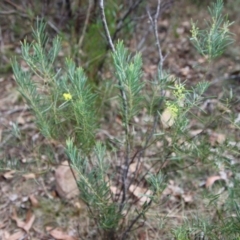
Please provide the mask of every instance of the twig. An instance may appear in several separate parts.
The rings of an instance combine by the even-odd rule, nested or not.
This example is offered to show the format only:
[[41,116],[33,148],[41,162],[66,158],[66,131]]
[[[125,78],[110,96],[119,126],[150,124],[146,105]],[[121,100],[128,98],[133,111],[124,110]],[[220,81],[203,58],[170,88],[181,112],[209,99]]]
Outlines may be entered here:
[[92,7],[92,0],[89,0],[89,6],[88,4],[87,14],[85,19],[83,28],[82,33],[79,39],[78,46],[78,47],[80,50],[85,36],[86,34],[87,27],[89,23],[90,15]]
[[148,29],[145,34],[142,38],[140,42],[139,40],[139,43],[138,43],[136,48],[139,53],[139,51],[143,52],[146,48],[146,47],[145,45],[142,49],[142,47],[149,35],[150,29]]
[[29,111],[31,108],[25,105],[26,106],[20,106],[22,105],[13,107],[13,109],[9,110],[9,108],[5,109],[2,109],[2,112],[6,112],[3,114],[10,115],[18,112],[22,112]]
[[[74,180],[76,183],[77,184],[78,184],[78,180],[76,174],[74,170],[74,166],[71,164],[71,160],[68,158],[67,157],[68,165],[73,176]],[[82,198],[81,199],[86,205],[88,209],[88,210],[93,217],[94,215],[93,211],[90,205],[87,201]],[[98,225],[97,222],[97,221],[94,217],[95,224]],[[101,232],[98,227],[98,231],[101,236]]]
[[118,19],[118,23],[115,31],[113,35],[113,41],[115,40],[118,33],[122,28],[123,26],[123,24],[125,20],[133,10],[137,8],[138,6],[143,0],[138,0],[137,2],[133,3],[127,11],[119,21]]
[[[125,161],[123,165],[122,184],[122,192],[123,192],[121,201],[119,209],[119,212],[121,212],[124,206],[126,199],[128,189],[127,182],[127,177],[129,169],[130,153],[130,142],[129,125],[126,123],[124,127],[126,139],[126,150]],[[111,38],[106,20],[104,9],[104,1],[100,0],[99,3],[102,21],[106,37],[111,50],[115,53],[116,51],[113,42]],[[122,99],[123,107],[124,114],[126,119],[128,119],[127,98],[124,89],[124,88],[120,79],[118,79],[118,83]]]
[[14,14],[17,12],[14,10],[11,10],[7,11],[0,11],[1,16],[2,15],[7,15]]
[[[128,227],[123,234],[123,237],[120,239],[124,239],[122,240],[126,239],[126,238],[128,234],[131,230],[134,225],[140,218],[148,209],[151,206],[152,202],[152,198],[144,207],[142,212],[141,212],[133,219]],[[155,194],[154,192],[153,195]]]
[[24,12],[26,11],[23,11],[23,9],[11,1],[9,0],[4,0],[4,1],[15,8]]
[[[114,42],[116,38],[119,31],[125,26],[124,23],[124,22],[129,15],[143,0],[139,0],[135,3],[133,3],[123,16],[122,18],[121,16],[121,18],[117,20],[117,26],[115,32],[113,34],[112,41]],[[105,62],[105,59],[107,58],[103,58],[103,59],[100,63],[98,67],[98,69],[101,73],[101,71]],[[110,48],[110,47],[109,43],[106,48],[106,54]]]
[[155,38],[158,51],[159,59],[159,64],[161,72],[160,74],[162,74],[163,63],[165,59],[164,58],[162,53],[161,46],[158,34],[158,28],[157,23],[160,13],[161,4],[161,0],[158,0],[157,10],[155,14],[154,19],[151,15],[149,9],[147,10],[148,16],[153,28],[154,32],[154,34]]
[[[172,153],[172,152],[170,149],[169,151],[165,157],[164,160],[160,166],[157,171],[157,175],[159,173],[165,164]],[[156,165],[157,167],[158,161],[156,161],[141,178],[139,181],[142,182],[145,178],[150,170],[153,169]],[[134,224],[135,224],[137,220],[141,217],[142,213],[139,213],[132,222],[131,227],[131,228],[127,228],[130,230],[128,230],[129,232]],[[126,211],[128,213],[132,207],[133,206],[135,206],[139,200],[141,200],[142,197],[141,197],[135,201],[130,205]],[[190,138],[191,140],[203,133],[205,130],[204,128],[200,133]],[[152,198],[148,203],[145,209],[148,208],[149,208],[152,203]],[[196,163],[195,162],[191,164],[181,169],[184,169],[192,166]],[[146,195],[148,190],[146,190],[143,194],[144,197]],[[145,152],[145,149],[144,149],[140,152],[140,156],[144,150]],[[155,191],[154,193],[151,195],[155,195]],[[134,192],[136,188],[132,191]],[[181,145],[185,143],[183,141],[183,143]]]
[[[148,8],[147,12],[154,31],[154,34],[158,51],[159,59],[159,64],[160,78],[164,77],[163,76],[163,65],[165,58],[163,56],[160,41],[158,35],[158,31],[157,22],[161,12],[161,0],[158,0],[157,10],[153,19]],[[133,177],[130,182],[129,187],[128,185],[128,189],[136,178],[136,174],[138,171],[139,166],[146,149],[147,149],[152,138],[157,127],[157,124],[159,120],[159,116],[158,112],[154,115],[154,120],[152,128],[147,138],[143,147],[133,158],[137,157],[137,163],[136,170]],[[132,222],[127,231],[130,231],[132,227],[138,220],[141,216],[140,212]],[[169,152],[165,158],[165,159],[157,172],[158,174],[167,160],[171,153],[171,151],[169,151]],[[144,175],[141,179],[140,182],[145,178],[149,171],[157,165],[157,161]],[[158,105],[158,109],[159,109],[162,103],[163,99],[160,99]],[[133,205],[132,203],[126,211],[128,213]],[[150,201],[147,206],[149,208],[152,202],[152,201]],[[141,198],[134,202],[137,203]],[[162,90],[162,94],[164,97],[164,93]],[[144,194],[144,196],[147,192],[147,189]],[[135,188],[133,191],[135,191],[136,187]]]
[[58,26],[56,26],[50,21],[47,22],[50,27],[55,31],[57,31],[55,32],[59,34],[60,32],[60,30],[56,27]]
[[104,8],[104,0],[100,0],[99,2],[101,17],[105,33],[105,34],[107,38],[108,43],[112,51],[115,52],[115,48],[111,38],[110,34],[106,20],[106,18]]
[[[157,10],[153,20],[149,10],[149,8],[147,11],[149,18],[152,24],[154,30],[154,34],[158,51],[159,58],[160,72],[160,78],[162,78],[163,70],[163,65],[165,58],[164,58],[162,53],[160,41],[158,36],[158,32],[157,23],[159,16],[160,12],[161,0],[158,0]],[[142,150],[139,155],[138,159],[142,157],[146,149],[149,144],[150,140],[151,140],[154,133],[156,129],[159,118],[159,116],[158,112],[157,112],[154,117],[154,121],[152,129],[148,137]],[[162,103],[163,99],[161,99],[158,104],[158,109],[159,109]],[[164,95],[163,93],[162,95]]]
[[[155,119],[152,130],[149,136],[146,141],[144,146],[142,150],[137,153],[134,157],[135,158],[137,154],[139,154],[138,158],[138,164],[144,153],[148,146],[149,142],[151,139],[154,133],[156,126],[155,124],[157,123],[156,119]],[[162,163],[159,167],[156,172],[158,174],[161,170],[167,161],[172,152],[172,150],[170,149],[164,158],[164,159]],[[153,169],[157,166],[158,162],[157,160],[140,179],[139,182],[142,182],[145,178],[151,169]],[[190,140],[191,141],[204,132],[207,128],[207,127],[211,125],[215,120],[213,120],[198,134],[194,136],[191,137]],[[131,205],[130,205],[126,211],[127,213],[130,211],[131,207],[135,205],[141,198],[137,200]],[[195,162],[183,168],[181,169],[184,169],[192,166],[196,163]],[[136,176],[136,175],[134,172],[134,177],[133,177],[129,186],[131,185]],[[135,172],[139,171],[138,170],[138,165],[137,163],[136,171]],[[184,144],[184,142],[180,144],[180,146]],[[142,195],[145,195],[147,191],[147,189],[144,194]],[[132,191],[134,192],[136,188],[135,186],[135,189]],[[158,102],[161,103],[161,102],[162,101]]]
[[44,183],[43,177],[42,179],[41,177],[38,181],[41,185],[42,189],[47,197],[50,199],[53,199],[53,196],[48,192]]
[[[154,30],[154,35],[156,40],[156,44],[158,49],[159,58],[160,72],[160,77],[162,77],[162,73],[163,63],[165,59],[162,54],[161,46],[158,35],[157,22],[160,12],[161,0],[158,0],[157,10],[153,20],[149,10],[149,8],[147,11],[149,18],[152,24],[152,26]],[[140,161],[140,160],[144,154],[146,149],[149,144],[150,140],[151,140],[156,129],[159,118],[159,114],[157,112],[154,117],[154,120],[153,125],[151,131],[148,136],[145,142],[144,146],[140,152],[139,151],[138,162],[137,167],[132,180],[129,186],[131,185],[136,176],[136,172],[137,172]],[[158,104],[158,109],[159,109],[162,103],[162,99],[161,99]]]
[[[165,59],[162,54],[161,46],[158,35],[157,23],[160,13],[161,7],[160,9],[161,4],[161,0],[158,0],[157,10],[153,20],[149,10],[149,8],[147,11],[149,18],[152,24],[152,26],[154,30],[154,34],[158,51],[159,58],[160,72],[160,77],[162,77],[163,72],[162,74],[163,63]],[[140,163],[140,161],[146,150],[149,144],[150,140],[151,140],[156,129],[159,118],[159,114],[157,112],[154,117],[154,120],[153,125],[151,131],[148,136],[142,149],[139,153],[137,163],[136,170],[132,179],[128,187],[129,188],[132,183],[135,179],[136,178],[136,174],[138,170]],[[162,103],[162,99],[161,99],[158,104],[158,108],[159,110]]]

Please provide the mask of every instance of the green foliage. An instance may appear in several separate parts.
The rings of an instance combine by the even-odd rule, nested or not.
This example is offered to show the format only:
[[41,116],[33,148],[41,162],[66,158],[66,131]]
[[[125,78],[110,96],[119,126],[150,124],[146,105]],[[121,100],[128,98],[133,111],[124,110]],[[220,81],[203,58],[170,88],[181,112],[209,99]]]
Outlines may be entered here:
[[184,227],[180,227],[178,228],[173,230],[172,233],[175,239],[178,240],[190,240],[189,236],[188,238],[189,235],[187,229]]
[[56,139],[62,141],[71,136],[74,138],[75,143],[87,152],[89,151],[94,143],[94,139],[96,126],[95,96],[92,92],[91,88],[86,81],[82,68],[76,67],[74,61],[67,59],[65,62],[65,69],[57,69],[55,61],[60,49],[60,39],[57,37],[53,39],[51,48],[49,48],[49,40],[46,36],[45,31],[46,26],[43,22],[38,22],[37,29],[33,31],[34,41],[30,44],[25,41],[22,44],[22,51],[23,59],[28,66],[24,72],[20,65],[14,59],[13,66],[14,74],[19,87],[20,92],[32,110],[36,118],[37,125],[44,136],[48,138]]
[[141,58],[139,54],[135,55],[131,62],[130,57],[127,51],[123,46],[123,42],[119,42],[117,45],[116,52],[113,53],[113,58],[116,71],[116,76],[119,81],[119,87],[125,94],[121,96],[122,105],[122,114],[124,121],[125,125],[127,126],[133,117],[137,115],[140,109],[141,105],[141,97],[140,93],[144,85],[141,83],[141,79],[142,71],[141,73],[142,62]]
[[[116,87],[120,93],[119,103],[120,107],[119,111],[122,115],[124,134],[124,154],[123,171],[121,175],[122,186],[118,189],[121,197],[116,198],[110,189],[112,184],[110,171],[110,163],[106,161],[106,148],[100,143],[95,143],[95,127],[97,123],[95,105],[95,96],[88,84],[82,68],[77,68],[72,60],[68,59],[65,62],[66,70],[55,71],[54,62],[58,52],[60,42],[58,38],[54,39],[52,43],[53,47],[48,49],[49,41],[44,34],[45,26],[40,24],[39,28],[34,33],[35,40],[32,44],[22,43],[23,58],[29,67],[28,71],[23,71],[16,61],[13,62],[14,73],[21,93],[35,114],[38,127],[46,137],[61,140],[67,139],[66,144],[66,151],[72,167],[76,172],[77,183],[83,200],[89,208],[89,213],[105,236],[116,235],[121,239],[126,239],[134,225],[143,220],[152,203],[156,204],[158,199],[165,187],[163,173],[160,173],[162,161],[157,162],[153,171],[146,172],[146,182],[152,193],[144,194],[139,198],[146,197],[144,204],[136,207],[131,202],[131,198],[128,192],[134,178],[129,181],[129,168],[132,160],[133,148],[135,143],[134,136],[134,131],[131,127],[133,123],[133,117],[137,116],[142,109],[149,108],[146,96],[156,109],[150,111],[154,117],[153,121],[149,122],[152,126],[152,130],[145,135],[141,135],[142,147],[141,153],[145,151],[149,143],[153,144],[157,140],[164,140],[168,137],[173,138],[173,146],[166,146],[165,152],[175,153],[175,161],[187,153],[194,155],[191,140],[187,138],[188,117],[194,107],[198,106],[202,100],[201,96],[207,88],[208,83],[201,83],[192,90],[188,90],[179,81],[161,73],[156,81],[152,83],[156,90],[151,96],[144,95],[143,90],[146,86],[146,82],[142,82],[142,63],[139,53],[132,58],[121,41],[117,44],[116,49],[112,56],[118,83]],[[163,117],[160,109],[160,105],[165,105],[174,121],[169,125],[171,131],[163,131],[162,134],[157,134],[156,120]],[[178,143],[182,137],[190,144],[182,148]],[[166,98],[163,93],[167,89],[171,94],[171,99]],[[128,217],[128,223],[123,223],[126,213]],[[200,156],[197,145],[195,145],[196,153]],[[140,161],[140,154],[135,161]],[[70,141],[69,135],[73,136]],[[94,151],[92,148],[95,144]]]
[[210,60],[222,55],[227,46],[233,42],[232,38],[232,34],[230,33],[229,28],[233,23],[230,23],[222,14],[223,4],[223,0],[217,0],[216,3],[212,3],[212,7],[209,7],[209,12],[211,16],[211,21],[206,21],[207,28],[200,31],[196,24],[192,22],[192,29],[191,31],[192,35],[191,40],[193,44],[199,53],[204,56]]
[[[116,86],[120,93],[119,102],[120,107],[119,111],[122,115],[124,132],[125,160],[123,163],[124,169],[121,177],[123,185],[119,190],[120,198],[114,198],[110,188],[112,182],[105,177],[109,175],[109,166],[103,157],[106,150],[101,144],[97,143],[94,154],[90,158],[76,148],[73,144],[72,140],[67,140],[67,152],[74,169],[76,169],[78,178],[78,186],[81,193],[81,197],[87,204],[91,210],[90,214],[97,222],[102,230],[115,232],[124,239],[128,235],[134,224],[143,219],[152,202],[157,203],[159,198],[165,187],[164,178],[164,174],[160,172],[161,161],[156,165],[154,171],[147,172],[146,182],[151,190],[151,194],[143,194],[148,200],[140,207],[136,207],[131,204],[131,199],[128,193],[128,189],[131,185],[127,185],[129,169],[131,159],[132,149],[135,143],[134,138],[134,132],[131,128],[133,121],[133,117],[138,115],[141,110],[148,107],[145,97],[149,98],[151,102],[165,103],[171,102],[171,105],[166,105],[171,110],[170,106],[174,106],[176,111],[174,117],[175,121],[171,126],[171,131],[158,134],[154,121],[152,121],[153,131],[149,131],[146,135],[141,135],[143,151],[151,139],[152,144],[157,140],[164,139],[171,135],[174,141],[173,146],[164,150],[176,153],[181,159],[182,152],[194,155],[194,151],[191,152],[192,148],[191,140],[186,138],[187,135],[188,117],[193,108],[199,105],[203,99],[202,95],[208,86],[208,83],[200,83],[192,90],[188,90],[176,80],[164,75],[160,74],[158,79],[153,83],[157,90],[163,89],[167,88],[172,94],[173,98],[169,100],[163,95],[159,97],[155,92],[150,96],[142,94],[143,90],[146,86],[146,82],[141,82],[141,56],[138,54],[132,58],[124,47],[122,42],[119,42],[116,47],[116,51],[112,54],[116,77],[119,83]],[[130,208],[134,209],[128,212],[129,224],[119,226],[119,224],[124,218],[123,212]],[[178,141],[183,137],[190,144],[178,152],[176,148],[180,148]],[[159,108],[152,112],[155,119],[162,116]],[[199,157],[201,155],[194,146]],[[107,219],[111,222],[106,223]]]
[[101,143],[97,143],[94,150],[96,160],[94,165],[92,167],[88,160],[84,155],[84,153],[79,152],[77,148],[73,145],[73,141],[69,139],[66,143],[67,148],[66,149],[70,160],[73,167],[76,171],[77,179],[77,183],[79,188],[81,192],[81,197],[84,202],[91,208],[91,214],[93,218],[97,220],[100,228],[106,230],[116,230],[121,216],[118,211],[117,205],[113,202],[111,198],[110,183],[106,178],[108,171],[108,166],[105,159],[105,153],[106,149]]

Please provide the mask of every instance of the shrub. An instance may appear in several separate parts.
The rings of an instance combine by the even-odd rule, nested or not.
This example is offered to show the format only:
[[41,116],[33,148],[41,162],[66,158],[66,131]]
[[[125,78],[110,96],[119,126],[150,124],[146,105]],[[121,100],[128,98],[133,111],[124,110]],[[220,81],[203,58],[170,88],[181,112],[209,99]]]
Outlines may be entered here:
[[[66,150],[71,168],[75,170],[75,176],[80,192],[80,198],[85,202],[89,212],[89,216],[93,218],[102,239],[130,239],[134,227],[141,227],[146,220],[146,215],[151,209],[157,208],[160,204],[160,198],[166,186],[166,180],[170,173],[169,169],[175,165],[179,168],[185,168],[195,164],[194,158],[203,163],[221,155],[222,151],[212,153],[206,144],[204,133],[205,127],[200,133],[192,136],[189,130],[189,122],[194,118],[198,119],[196,112],[204,99],[203,94],[209,86],[209,82],[200,82],[190,90],[179,80],[163,71],[162,66],[163,61],[159,41],[160,65],[157,77],[153,81],[147,82],[142,80],[142,65],[141,54],[136,54],[133,58],[124,46],[122,41],[117,42],[116,48],[109,39],[109,44],[112,49],[112,56],[116,82],[112,82],[116,91],[117,103],[116,111],[120,117],[122,131],[118,132],[118,138],[115,145],[124,157],[117,156],[114,149],[108,149],[105,143],[96,141],[97,127],[100,123],[100,118],[97,114],[97,95],[90,86],[81,67],[77,67],[72,60],[67,59],[63,69],[56,65],[55,61],[61,46],[60,39],[56,37],[51,44],[45,34],[45,26],[44,22],[38,22],[37,29],[33,31],[34,41],[29,44],[25,40],[22,44],[22,56],[28,67],[26,71],[21,68],[17,62],[13,61],[14,74],[19,87],[19,90],[36,117],[36,123],[42,133],[46,137],[66,142]],[[210,60],[220,55],[232,40],[228,28],[230,24],[224,21],[221,12],[223,2],[219,0],[210,9],[212,20],[208,25],[208,29],[199,31],[196,24],[192,23],[192,42],[199,52]],[[172,233],[176,239],[188,239],[188,235],[191,230],[188,224],[177,229],[173,229]],[[234,229],[237,233],[238,218],[233,218],[223,230],[229,233],[229,229]],[[151,160],[145,154],[150,152],[152,156],[158,155],[157,160]],[[215,231],[210,227],[204,232],[203,236],[207,236],[210,228],[211,235]],[[148,110],[144,114],[149,118],[145,121],[142,115],[144,110]],[[166,162],[170,161],[169,167],[162,169]],[[139,117],[141,126],[134,119]],[[105,30],[108,37],[108,30],[105,23]],[[203,229],[204,223],[197,228]],[[156,147],[156,143],[160,144],[160,148]],[[140,130],[145,127],[146,132]],[[151,91],[146,91],[150,87]]]

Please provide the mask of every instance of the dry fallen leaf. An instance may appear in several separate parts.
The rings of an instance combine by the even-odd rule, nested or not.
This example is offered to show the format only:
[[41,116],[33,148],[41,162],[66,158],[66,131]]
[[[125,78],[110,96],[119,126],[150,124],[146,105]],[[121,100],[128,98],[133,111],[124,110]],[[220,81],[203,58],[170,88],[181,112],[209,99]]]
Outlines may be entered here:
[[170,110],[167,108],[166,108],[161,115],[161,121],[163,125],[164,128],[170,128],[175,122],[174,117]]
[[3,232],[0,232],[1,233],[0,237],[4,239],[2,240],[8,240],[9,236],[10,238],[10,233],[8,231],[4,230]]
[[182,196],[183,199],[185,203],[189,203],[193,202],[193,193],[187,192],[189,193],[184,193]]
[[227,137],[223,134],[214,132],[211,132],[210,135],[209,139],[211,146],[214,146],[218,144],[223,144],[225,142],[226,138]]
[[18,218],[16,211],[16,209],[13,209],[12,219],[15,220],[18,227],[26,231],[27,233],[30,230],[35,219],[35,215],[30,211],[28,211],[26,218],[26,222],[25,222]]
[[25,233],[22,231],[19,231],[15,232],[15,233],[11,235],[7,232],[6,231],[3,237],[3,240],[16,240],[23,239],[23,237]]
[[141,204],[142,206],[145,202],[147,203],[151,200],[150,197],[152,194],[152,192],[151,191],[132,184],[129,188],[129,190],[133,195],[139,199],[140,206]]
[[[189,66],[187,66],[185,67],[180,69],[181,74],[186,77],[189,73],[190,71],[190,70]],[[183,31],[184,31],[184,30],[183,29]]]
[[79,210],[83,209],[82,208],[82,203],[81,205],[80,201],[76,201],[75,203],[74,201],[74,205],[73,203],[74,207],[75,207]]
[[65,233],[60,229],[53,228],[48,226],[47,228],[46,226],[46,230],[50,233],[50,235],[53,237],[58,240],[76,240],[78,239]]
[[37,176],[33,173],[27,173],[29,174],[25,174],[21,176],[26,180],[31,179],[35,179],[36,177]]
[[32,194],[29,196],[29,199],[33,207],[38,207],[39,205],[39,203],[35,196]]
[[7,224],[7,222],[0,222],[0,229],[6,228],[5,227]]
[[190,130],[189,132],[191,136],[196,136],[203,132],[203,129],[197,129],[195,130]]
[[[175,183],[173,180],[170,180],[168,185],[164,190],[162,194],[164,195],[162,196],[170,196],[170,200],[176,202],[177,202],[181,199],[183,199],[185,201],[183,197],[184,195],[185,194],[183,189],[177,185]],[[185,195],[186,199],[186,200],[190,200],[186,197]]]
[[15,176],[13,176],[16,171],[14,170],[10,170],[12,171],[9,171],[4,174],[3,175],[4,178],[7,179],[11,179]]
[[55,173],[56,185],[56,190],[60,197],[69,199],[79,195],[79,191],[73,175],[71,170],[69,166],[67,161],[66,161],[62,163],[62,165],[57,168]]
[[138,236],[138,240],[144,240],[148,239],[147,236],[146,232],[144,231],[140,231],[142,232],[139,232]]
[[119,193],[119,189],[115,186],[110,186],[110,189],[113,194],[118,194]]
[[24,125],[26,123],[25,119],[21,116],[20,115],[17,119],[17,124],[20,125]]
[[214,183],[214,182],[218,180],[223,179],[221,176],[210,176],[212,177],[208,177],[205,184],[206,188],[210,188]]
[[129,165],[129,170],[131,173],[135,173],[137,169],[137,173],[139,173],[139,171],[140,171],[142,167],[142,163],[136,162],[132,163]]

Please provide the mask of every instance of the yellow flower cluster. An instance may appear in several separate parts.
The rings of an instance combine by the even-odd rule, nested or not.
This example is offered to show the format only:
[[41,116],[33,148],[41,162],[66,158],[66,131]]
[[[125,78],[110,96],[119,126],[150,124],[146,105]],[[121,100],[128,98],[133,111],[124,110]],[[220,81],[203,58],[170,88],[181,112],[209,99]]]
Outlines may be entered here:
[[227,21],[223,23],[222,32],[222,34],[223,36],[229,32],[229,26],[232,25],[228,22],[230,21]]
[[64,93],[63,96],[66,101],[68,101],[72,99],[72,95],[69,93]]
[[176,82],[175,87],[175,89],[173,93],[178,100],[183,100],[185,96],[185,88],[183,84],[177,84]]
[[198,32],[199,34],[199,29],[196,25],[196,24],[191,21],[192,29],[190,31],[192,35],[192,40],[196,40],[197,42]]
[[171,114],[173,118],[177,117],[177,116],[179,112],[179,106],[176,104],[172,102],[167,101],[167,103],[166,101],[167,109]]

